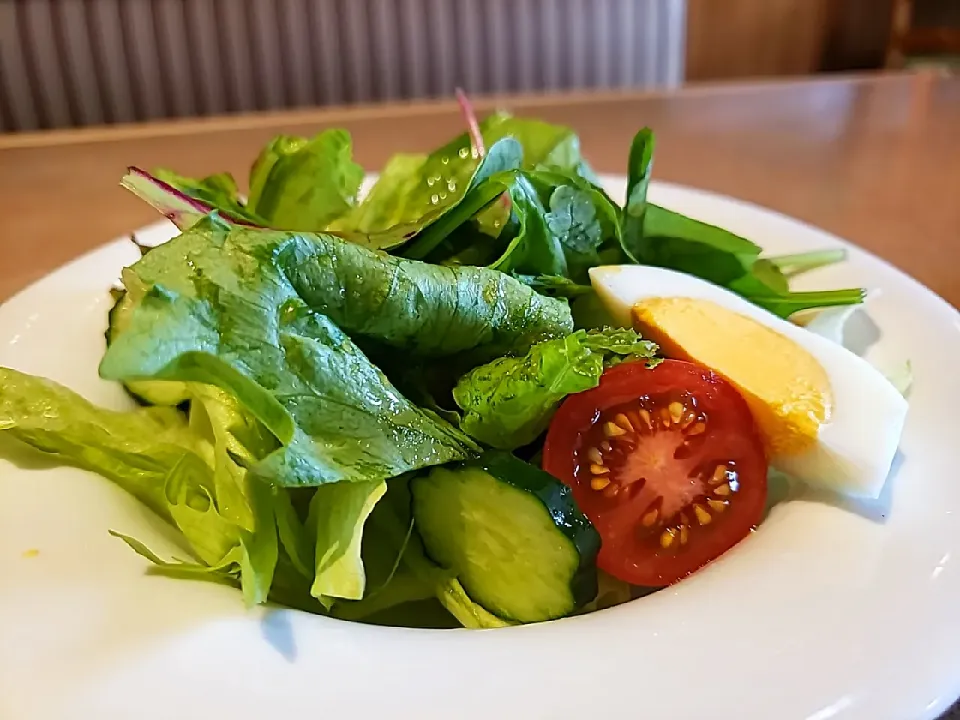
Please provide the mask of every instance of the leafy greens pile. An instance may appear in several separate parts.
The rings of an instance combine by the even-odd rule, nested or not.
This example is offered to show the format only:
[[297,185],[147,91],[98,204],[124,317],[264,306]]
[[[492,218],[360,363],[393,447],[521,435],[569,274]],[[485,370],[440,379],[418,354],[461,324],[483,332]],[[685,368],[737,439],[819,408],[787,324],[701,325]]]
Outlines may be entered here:
[[113,311],[100,376],[122,382],[149,406],[122,413],[97,408],[56,383],[0,368],[0,429],[46,453],[111,479],[179,530],[190,560],[163,560],[135,538],[118,535],[162,573],[238,585],[249,605],[271,600],[348,619],[375,618],[406,603],[433,598],[467,628],[507,624],[470,600],[455,576],[426,558],[411,515],[408,478],[425,468],[475,457],[486,446],[533,456],[555,408],[567,395],[596,386],[605,367],[625,359],[652,359],[657,348],[628,329],[608,329],[591,322],[588,269],[601,264],[642,262],[682,270],[729,288],[784,317],[804,308],[860,302],[860,290],[795,294],[786,286],[789,273],[837,260],[831,253],[762,260],[759,247],[743,238],[647,202],[655,139],[649,129],[639,131],[630,150],[628,200],[622,208],[599,187],[570,129],[500,113],[492,115],[429,155],[399,155],[390,160],[364,200],[357,200],[364,173],[352,159],[350,136],[339,129],[308,139],[281,135],[268,143],[252,166],[246,200],[229,174],[193,180],[167,170],[130,170],[121,183],[176,223],[183,234],[152,250],[123,272],[123,290]]

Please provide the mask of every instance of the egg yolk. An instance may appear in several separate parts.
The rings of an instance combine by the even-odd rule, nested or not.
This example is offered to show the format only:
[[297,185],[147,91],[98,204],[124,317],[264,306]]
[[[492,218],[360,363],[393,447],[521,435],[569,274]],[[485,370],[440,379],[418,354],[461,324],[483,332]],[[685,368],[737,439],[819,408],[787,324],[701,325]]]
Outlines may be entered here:
[[646,299],[632,307],[635,328],[646,337],[659,344],[665,356],[699,363],[712,369],[737,387],[751,408],[771,457],[800,453],[816,442],[820,426],[829,419],[833,400],[828,376],[820,363],[801,346],[759,322],[708,301],[679,297]]

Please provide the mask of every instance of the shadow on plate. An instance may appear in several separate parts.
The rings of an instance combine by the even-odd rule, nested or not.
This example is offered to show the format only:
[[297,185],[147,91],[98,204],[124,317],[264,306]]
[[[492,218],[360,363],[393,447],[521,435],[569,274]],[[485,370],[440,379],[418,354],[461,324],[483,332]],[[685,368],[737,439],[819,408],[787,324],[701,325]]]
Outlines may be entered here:
[[298,652],[290,618],[291,610],[283,608],[271,608],[263,615],[260,626],[262,636],[270,646],[274,648],[284,659],[291,663],[296,661]]
[[879,341],[881,337],[880,329],[865,310],[852,313],[843,330],[843,345],[852,352],[861,357],[865,356],[869,349]]
[[902,452],[898,450],[894,457],[888,476],[879,497],[875,499],[852,498],[825,490],[813,489],[804,489],[796,499],[827,504],[858,515],[864,518],[880,524],[886,523],[892,509],[894,490],[898,476],[905,463],[905,457]]

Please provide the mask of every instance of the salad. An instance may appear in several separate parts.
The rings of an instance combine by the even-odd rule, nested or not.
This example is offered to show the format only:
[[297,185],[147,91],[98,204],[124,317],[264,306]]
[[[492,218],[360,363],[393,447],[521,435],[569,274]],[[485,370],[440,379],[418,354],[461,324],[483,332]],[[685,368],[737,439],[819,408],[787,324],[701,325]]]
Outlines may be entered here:
[[604,608],[684,579],[741,542],[764,518],[771,472],[848,495],[875,497],[884,485],[903,425],[907,402],[884,376],[828,337],[865,295],[861,289],[795,293],[790,277],[844,258],[833,250],[768,259],[752,241],[648,202],[655,136],[641,128],[629,149],[627,198],[623,207],[604,192],[570,129],[500,112],[478,120],[461,96],[467,131],[427,155],[395,155],[361,199],[364,170],[353,161],[350,134],[328,129],[311,139],[279,135],[253,161],[246,198],[227,173],[193,180],[166,169],[130,169],[121,183],[176,224],[182,233],[124,269],[109,318],[100,377],[122,383],[139,405],[126,413],[101,409],[52,381],[0,367],[0,430],[63,462],[98,473],[135,497],[177,530],[182,556],[163,558],[135,538],[109,530],[162,575],[236,585],[248,606],[271,602],[343,619],[385,624],[490,628],[549,620]]

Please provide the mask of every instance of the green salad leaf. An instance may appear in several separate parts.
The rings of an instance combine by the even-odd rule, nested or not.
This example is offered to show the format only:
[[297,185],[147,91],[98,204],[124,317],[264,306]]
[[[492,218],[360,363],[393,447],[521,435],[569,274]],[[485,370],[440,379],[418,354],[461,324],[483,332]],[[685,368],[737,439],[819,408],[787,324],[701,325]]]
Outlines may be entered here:
[[[335,238],[224,227],[210,220],[147,254],[124,274],[130,292],[141,299],[131,314],[128,328],[110,345],[100,366],[103,377],[124,381],[169,380],[212,384],[229,393],[275,437],[278,447],[250,468],[277,486],[313,486],[331,482],[382,480],[413,469],[467,457],[473,452],[472,444],[458,430],[406,400],[330,317],[364,324],[391,307],[371,289],[357,294],[370,310],[347,303],[350,282],[400,282],[378,274],[386,264],[401,264]],[[492,305],[505,299],[501,296],[489,298]]]
[[[442,219],[425,229],[403,254],[442,264],[474,264],[516,274],[562,277],[577,283],[587,283],[587,270],[595,265],[621,261],[617,208],[603,192],[581,177],[554,169],[542,170],[507,170],[490,176],[476,185],[457,206],[446,213]],[[496,237],[488,233],[475,231],[471,223],[481,223],[483,214],[493,206],[508,209],[503,231]],[[509,204],[495,202],[503,196],[509,198]]]
[[[426,156],[400,155],[389,161],[368,196],[354,210],[335,225],[334,229],[355,231],[372,235],[403,227],[407,231],[421,229],[426,223],[427,219],[458,203],[466,193],[481,160],[471,149],[469,135],[464,132]],[[480,126],[486,134],[503,121],[495,115],[486,119]]]
[[787,278],[776,262],[760,258],[761,248],[754,243],[729,231],[694,219],[647,202],[644,215],[642,240],[632,245],[638,262],[682,271],[728,288],[756,304],[782,317],[788,317],[795,312],[811,308],[862,303],[864,292],[860,289],[848,289],[833,291],[791,292]]
[[212,208],[216,208],[239,220],[254,223],[260,222],[260,218],[245,205],[240,198],[237,185],[233,177],[228,173],[218,173],[198,180],[180,175],[167,169],[159,168],[153,170],[153,176],[158,180],[169,185],[184,194]]
[[[369,194],[354,210],[333,224],[331,230],[357,232],[368,236],[372,246],[383,248],[399,247],[417,233],[437,222],[451,209],[461,204],[470,191],[491,175],[509,169],[554,169],[589,177],[593,176],[581,157],[578,137],[568,128],[526,118],[516,118],[504,113],[495,113],[482,120],[478,127],[488,151],[481,158],[472,146],[469,134],[465,132],[428,155],[397,155],[389,161]],[[434,229],[435,241],[423,240],[415,247],[402,253],[406,257],[424,260],[439,240],[452,230],[441,228]],[[481,213],[497,195],[489,184],[484,192],[472,195],[470,208],[459,217],[472,217]],[[489,226],[501,226],[505,221],[510,209],[499,205],[484,221]]]
[[350,135],[344,130],[327,130],[310,139],[286,135],[277,136],[265,146],[251,168],[249,202],[241,201],[236,181],[229,173],[220,173],[198,180],[180,175],[163,167],[149,172],[131,166],[121,181],[121,185],[154,207],[184,231],[211,212],[217,212],[224,220],[233,224],[291,230],[320,231],[353,209],[364,174],[362,168],[353,161]]
[[199,180],[178,175],[169,170],[157,169],[153,174],[132,165],[119,182],[123,187],[153,207],[182,230],[188,229],[212,212],[217,211],[224,221],[232,224],[257,227],[265,225],[264,220],[255,215],[238,199],[236,183],[229,174],[223,173]]
[[173,520],[166,492],[168,477],[182,464],[210,466],[214,453],[211,445],[190,431],[183,415],[171,408],[144,408],[131,412],[117,412],[98,408],[68,389],[54,382],[0,367],[0,431],[64,463],[95,472],[109,479],[169,522]]
[[563,338],[543,342],[535,346],[523,357],[504,357],[472,370],[459,381],[453,391],[454,400],[464,413],[460,428],[488,446],[510,450],[530,444],[545,430],[559,403],[568,395],[598,386],[606,361],[613,357],[652,358],[657,348],[655,344],[644,340],[632,329],[608,329],[600,331],[578,331]]
[[136,553],[153,564],[155,572],[169,577],[199,580],[206,580],[235,586],[239,586],[239,571],[240,551],[239,547],[234,548],[215,565],[207,565],[196,562],[180,560],[164,560],[142,542],[130,536],[110,529],[109,534],[114,537],[121,540]]
[[[113,481],[177,528],[197,561],[158,562],[160,568],[177,573],[222,574],[239,576],[245,597],[250,604],[265,602],[276,562],[276,533],[269,491],[260,483],[244,483],[239,502],[251,513],[243,526],[224,510],[214,478],[214,464],[220,455],[211,438],[194,431],[183,414],[171,408],[142,408],[124,413],[97,408],[62,385],[0,367],[0,430],[27,444],[66,463],[95,472]],[[143,544],[124,538],[136,551],[153,561],[157,556],[143,551]]]
[[333,221],[351,211],[356,204],[357,195],[364,176],[364,170],[352,160],[352,145],[349,133],[343,130],[333,129],[321,132],[312,139],[281,134],[269,142],[253,164],[250,175],[249,207],[269,228],[285,230],[321,231],[327,228]]
[[511,202],[511,206],[519,221],[519,231],[499,258],[489,266],[494,269],[509,273],[568,276],[568,262],[560,238],[549,223],[550,217],[541,202],[535,187],[524,174],[518,172],[506,186]]
[[405,227],[417,222],[426,212],[422,199],[417,198],[415,190],[419,188],[419,181],[423,176],[422,169],[427,159],[426,155],[401,153],[393,156],[387,163],[364,199],[346,214],[338,218],[331,224],[330,229],[335,231],[344,230],[357,232],[369,236],[390,231],[399,226]]
[[361,552],[364,525],[378,501],[382,498],[388,488],[382,479],[368,482],[338,483],[323,486],[317,489],[311,502],[308,525],[316,529],[316,571],[311,593],[316,597],[332,597],[358,600],[363,597],[366,581]]
[[634,262],[641,262],[640,255],[642,251],[644,234],[644,219],[647,207],[647,193],[652,172],[655,143],[653,132],[645,127],[636,134],[631,145],[628,161],[628,179],[626,203],[622,215],[622,237],[624,252]]
[[436,208],[429,211],[420,217],[415,228],[419,232],[411,243],[400,252],[406,258],[431,261],[435,256],[435,251],[443,240],[468,219],[480,212],[502,194],[506,188],[503,178],[508,177],[511,170],[518,169],[523,159],[522,146],[513,138],[503,138],[495,143],[480,162],[457,201],[438,203]]
[[277,447],[276,439],[257,421],[240,407],[234,398],[222,390],[211,385],[189,384],[189,391],[192,401],[190,407],[190,426],[196,432],[211,439],[215,446],[214,469],[214,486],[221,513],[232,522],[246,530],[253,530],[255,524],[245,469]]
[[473,267],[443,267],[375,254],[359,246],[330,237],[318,236],[256,236],[239,230],[233,237],[280,244],[274,259],[304,302],[314,311],[321,312],[351,335],[360,336],[425,357],[442,357],[468,353],[492,356],[506,352],[525,352],[534,342],[568,333],[573,328],[568,306],[559,301],[541,296],[522,283],[499,272]]
[[748,273],[760,255],[761,249],[754,243],[723,229],[694,219],[651,203],[647,203],[644,212],[642,237],[632,244],[632,249],[639,264],[656,265],[692,274],[717,284],[725,286]]

